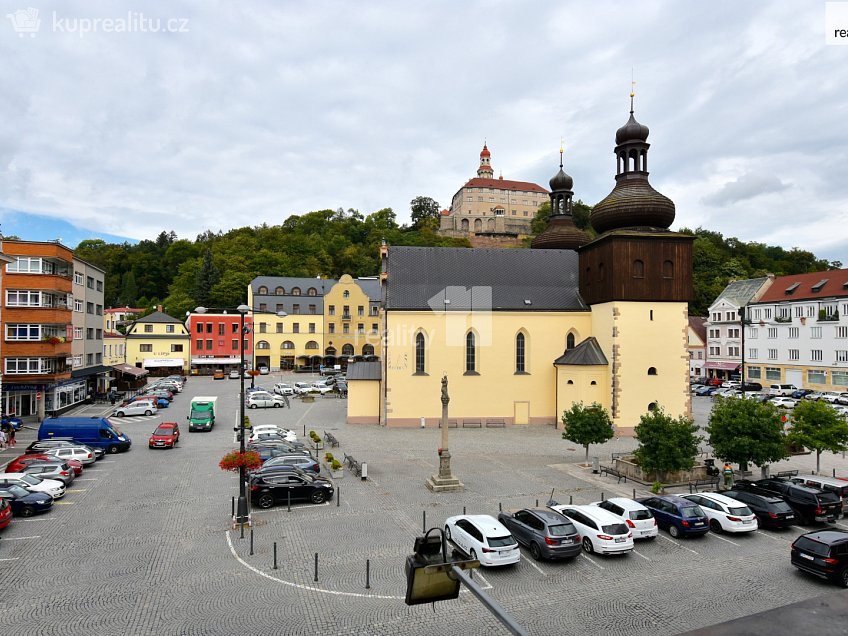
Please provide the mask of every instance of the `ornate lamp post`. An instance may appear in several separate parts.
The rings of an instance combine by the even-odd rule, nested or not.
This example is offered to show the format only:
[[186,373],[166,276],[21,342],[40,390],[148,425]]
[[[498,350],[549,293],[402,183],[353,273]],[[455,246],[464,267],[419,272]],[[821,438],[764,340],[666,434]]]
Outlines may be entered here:
[[430,477],[426,482],[426,487],[435,492],[451,492],[464,490],[464,486],[452,473],[450,463],[451,456],[448,445],[448,406],[450,399],[448,392],[448,380],[446,374],[441,381],[441,401],[442,405],[441,426],[441,447],[438,451],[439,455],[439,473]]

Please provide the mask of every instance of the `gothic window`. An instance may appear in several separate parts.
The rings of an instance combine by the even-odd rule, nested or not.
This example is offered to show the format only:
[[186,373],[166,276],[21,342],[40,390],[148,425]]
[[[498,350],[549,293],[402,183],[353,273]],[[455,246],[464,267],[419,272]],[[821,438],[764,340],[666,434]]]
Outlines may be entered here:
[[415,338],[415,374],[425,374],[425,340],[423,335],[420,331]]
[[573,333],[569,333],[568,335],[567,333],[566,344],[566,349],[569,350],[574,348],[575,346],[575,337]]
[[522,333],[518,333],[515,342],[515,373],[526,373],[525,364],[525,335]]
[[466,336],[465,359],[465,372],[471,374],[476,373],[476,345],[474,333],[469,331]]

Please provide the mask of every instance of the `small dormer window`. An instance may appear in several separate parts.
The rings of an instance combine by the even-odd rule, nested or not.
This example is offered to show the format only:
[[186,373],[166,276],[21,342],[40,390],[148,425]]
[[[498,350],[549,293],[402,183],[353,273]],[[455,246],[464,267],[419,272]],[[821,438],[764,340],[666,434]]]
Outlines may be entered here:
[[786,288],[785,293],[787,295],[792,295],[800,285],[800,283],[796,282]]
[[828,279],[822,279],[814,285],[813,285],[811,289],[813,292],[817,292],[821,291],[828,281]]

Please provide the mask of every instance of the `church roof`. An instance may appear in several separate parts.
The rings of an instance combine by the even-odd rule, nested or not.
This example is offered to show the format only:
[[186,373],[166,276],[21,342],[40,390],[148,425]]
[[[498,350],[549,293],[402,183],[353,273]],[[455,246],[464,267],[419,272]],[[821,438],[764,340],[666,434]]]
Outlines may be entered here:
[[572,250],[535,250],[499,248],[485,248],[389,247],[387,262],[386,310],[479,311],[588,311],[578,291],[578,254]]
[[[475,177],[466,182],[465,187],[484,187],[502,190],[530,191],[548,194],[547,190],[537,184],[529,182],[479,177]],[[485,169],[492,170],[487,165]]]
[[589,337],[571,349],[567,349],[561,356],[554,361],[554,365],[608,365],[608,361],[595,337]]

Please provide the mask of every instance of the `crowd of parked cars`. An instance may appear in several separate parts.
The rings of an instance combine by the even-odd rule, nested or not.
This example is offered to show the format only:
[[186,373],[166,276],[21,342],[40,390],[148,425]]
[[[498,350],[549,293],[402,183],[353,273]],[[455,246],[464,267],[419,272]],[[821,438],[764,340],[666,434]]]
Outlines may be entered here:
[[801,400],[814,400],[828,403],[841,415],[848,417],[848,391],[830,391],[820,392],[807,389],[799,389],[793,384],[774,384],[764,389],[760,383],[745,383],[744,391],[740,381],[732,380],[721,380],[713,378],[692,381],[692,393],[697,396],[716,397],[742,397],[771,403],[780,408],[789,409],[794,409]]
[[185,380],[184,376],[169,376],[157,380],[148,385],[141,393],[125,399],[114,409],[113,416],[120,417],[139,415],[151,416],[157,414],[158,410],[168,408],[173,400],[175,395],[182,391]]

